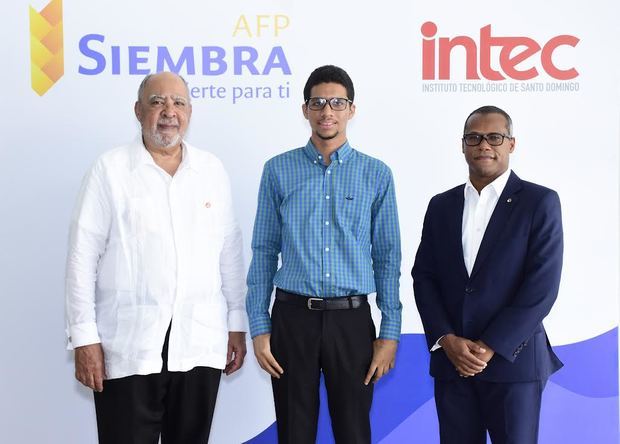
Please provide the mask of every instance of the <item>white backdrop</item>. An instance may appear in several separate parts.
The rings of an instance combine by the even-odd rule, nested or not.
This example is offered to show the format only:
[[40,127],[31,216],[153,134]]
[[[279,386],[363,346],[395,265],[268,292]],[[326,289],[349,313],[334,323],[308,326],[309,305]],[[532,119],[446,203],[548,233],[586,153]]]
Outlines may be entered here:
[[[357,112],[347,132],[353,147],[383,160],[394,170],[403,242],[402,295],[405,334],[423,332],[414,303],[409,273],[418,244],[423,216],[429,197],[466,180],[466,167],[459,149],[463,120],[471,110],[488,103],[502,107],[512,115],[517,144],[510,164],[520,177],[556,189],[562,199],[565,233],[565,262],[559,299],[545,323],[553,345],[574,344],[610,331],[618,326],[618,211],[620,126],[619,103],[619,8],[616,0],[550,1],[389,2],[384,5],[351,1],[301,3],[275,0],[214,2],[187,1],[63,2],[64,74],[42,97],[32,90],[28,6],[41,11],[46,1],[19,1],[4,4],[4,24],[0,29],[4,108],[0,122],[0,208],[0,277],[2,358],[0,362],[0,441],[10,443],[95,443],[96,430],[91,393],[73,380],[72,355],[64,350],[63,282],[68,222],[81,178],[99,153],[131,140],[139,129],[132,110],[141,75],[131,74],[130,46],[139,46],[136,68],[154,71],[163,46],[176,62],[185,47],[195,55],[196,74],[188,73],[187,63],[179,70],[193,87],[224,87],[226,98],[194,98],[188,141],[221,157],[231,176],[236,210],[245,237],[246,263],[250,263],[250,240],[262,163],[275,154],[305,144],[310,132],[301,112],[302,88],[309,73],[317,66],[332,63],[347,69],[355,84]],[[490,23],[492,37],[525,36],[543,45],[558,34],[578,37],[578,45],[558,47],[552,62],[563,69],[574,67],[579,75],[567,82],[554,79],[543,70],[539,51],[520,65],[520,69],[537,67],[539,74],[533,80],[465,80],[465,49],[452,50],[450,80],[422,80],[422,24],[429,20],[438,26],[436,38],[470,37],[484,53],[479,30]],[[237,443],[254,437],[274,421],[270,384],[255,363],[250,350],[245,366],[235,377],[223,378],[211,443]],[[246,46],[257,52],[256,67],[261,73],[274,46],[291,72],[275,65],[268,74],[252,75],[246,67],[236,76],[233,49]],[[218,46],[226,52],[227,71],[219,75],[203,75],[202,71],[223,66],[204,63],[202,47]],[[234,89],[259,86],[272,88],[272,97],[231,98]],[[80,49],[80,40],[93,33],[104,37],[104,42],[90,41],[90,56]],[[509,92],[459,92],[462,83],[469,88],[506,87]],[[106,60],[106,67],[98,74],[82,75],[80,68],[94,70],[97,64],[93,57]],[[499,46],[490,49],[491,65],[499,71]],[[578,91],[548,91],[549,85],[569,85]],[[437,82],[457,92],[429,92]],[[289,97],[279,97],[278,86],[288,87]],[[539,83],[543,91],[521,91]]]

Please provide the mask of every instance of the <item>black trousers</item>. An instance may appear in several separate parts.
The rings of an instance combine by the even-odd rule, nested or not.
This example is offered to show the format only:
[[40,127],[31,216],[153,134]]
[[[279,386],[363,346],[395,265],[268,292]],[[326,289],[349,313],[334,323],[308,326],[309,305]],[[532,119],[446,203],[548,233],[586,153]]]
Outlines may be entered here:
[[440,440],[442,444],[486,444],[486,433],[488,429],[492,444],[536,444],[538,440],[539,420],[542,393],[546,381],[517,382],[513,383],[499,383],[483,381],[473,378],[460,378],[447,381],[435,380],[435,396],[440,428]]
[[334,437],[337,444],[353,443],[358,444],[370,443],[371,437],[369,414],[373,395],[373,385],[364,386],[363,382],[372,359],[375,330],[367,301],[358,308],[345,310],[313,311],[303,307],[276,300],[272,310],[272,324],[271,345],[272,353],[284,370],[280,379],[272,378],[279,444],[314,444],[316,439],[319,405],[319,387],[321,370],[324,376]]
[[161,444],[207,444],[222,370],[205,367],[198,367],[186,372],[170,372],[167,368],[168,347],[170,327],[162,350],[163,366],[161,373],[146,375],[136,375],[104,381],[104,389],[102,393],[94,392],[99,442],[101,444],[157,444],[161,433]]

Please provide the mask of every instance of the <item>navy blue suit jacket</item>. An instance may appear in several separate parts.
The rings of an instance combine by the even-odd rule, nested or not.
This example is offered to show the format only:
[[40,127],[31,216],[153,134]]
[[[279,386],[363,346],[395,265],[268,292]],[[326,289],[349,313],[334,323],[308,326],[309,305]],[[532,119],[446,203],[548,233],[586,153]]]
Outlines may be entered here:
[[[464,264],[462,244],[462,222],[464,203],[464,184],[431,198],[425,217],[421,241],[412,271],[415,299],[423,324],[429,349],[443,335],[450,333],[474,340],[481,339],[496,352],[486,369],[475,377],[485,381],[508,382],[544,380],[563,365],[552,350],[542,323],[557,297],[562,265],[563,241],[560,202],[556,191],[520,179],[512,172],[488,224],[470,277]],[[451,379],[459,376],[442,349],[431,352],[430,374],[435,378]]]

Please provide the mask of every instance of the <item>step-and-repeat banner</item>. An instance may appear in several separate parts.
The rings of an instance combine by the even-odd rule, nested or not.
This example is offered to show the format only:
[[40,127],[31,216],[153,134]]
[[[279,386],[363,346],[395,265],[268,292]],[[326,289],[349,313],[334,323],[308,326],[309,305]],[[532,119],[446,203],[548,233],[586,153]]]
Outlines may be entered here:
[[[615,0],[571,1],[401,1],[384,3],[349,1],[156,1],[104,2],[19,0],[4,3],[1,36],[3,107],[0,142],[0,228],[0,272],[2,359],[0,366],[0,427],[3,443],[89,443],[97,441],[92,394],[73,379],[72,355],[64,350],[63,278],[69,219],[81,179],[98,154],[133,139],[139,128],[132,110],[142,76],[164,69],[179,72],[189,83],[194,112],[187,140],[221,158],[231,176],[237,214],[244,234],[246,263],[250,261],[250,241],[259,180],[264,162],[277,153],[306,144],[310,131],[301,111],[303,84],[314,67],[333,63],[347,69],[355,84],[357,112],[347,132],[353,147],[385,161],[392,168],[396,184],[403,243],[401,294],[404,310],[403,334],[394,371],[377,385],[372,414],[374,443],[438,443],[437,423],[422,327],[414,302],[410,272],[429,198],[466,180],[467,170],[459,145],[464,120],[472,109],[492,103],[512,114],[517,144],[510,165],[523,178],[558,190],[562,201],[565,232],[565,259],[559,298],[545,323],[550,339],[565,367],[550,378],[544,396],[540,437],[542,443],[618,443],[618,386],[619,152],[620,7]],[[250,350],[244,368],[221,384],[211,443],[272,443],[276,441],[270,380],[257,366]],[[326,407],[320,418],[319,443],[333,443]]]

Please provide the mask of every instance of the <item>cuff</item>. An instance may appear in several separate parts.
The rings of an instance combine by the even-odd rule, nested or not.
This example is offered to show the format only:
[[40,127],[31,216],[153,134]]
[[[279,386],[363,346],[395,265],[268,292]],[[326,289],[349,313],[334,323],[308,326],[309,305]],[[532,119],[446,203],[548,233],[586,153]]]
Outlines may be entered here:
[[387,339],[399,341],[401,333],[401,320],[400,309],[393,315],[389,315],[383,312],[379,331],[379,339]]
[[253,338],[260,335],[264,334],[271,333],[271,322],[268,312],[267,314],[255,316],[251,316],[249,320],[251,337]]
[[75,324],[67,328],[68,340],[67,349],[71,350],[77,347],[101,342],[98,333],[96,322],[89,322],[87,323]]
[[430,352],[432,352],[442,348],[441,344],[439,343],[441,339],[445,337],[447,335],[443,335],[439,337],[435,343],[430,349]]
[[244,309],[238,310],[230,310],[228,313],[228,332],[247,332],[248,328],[247,315]]

